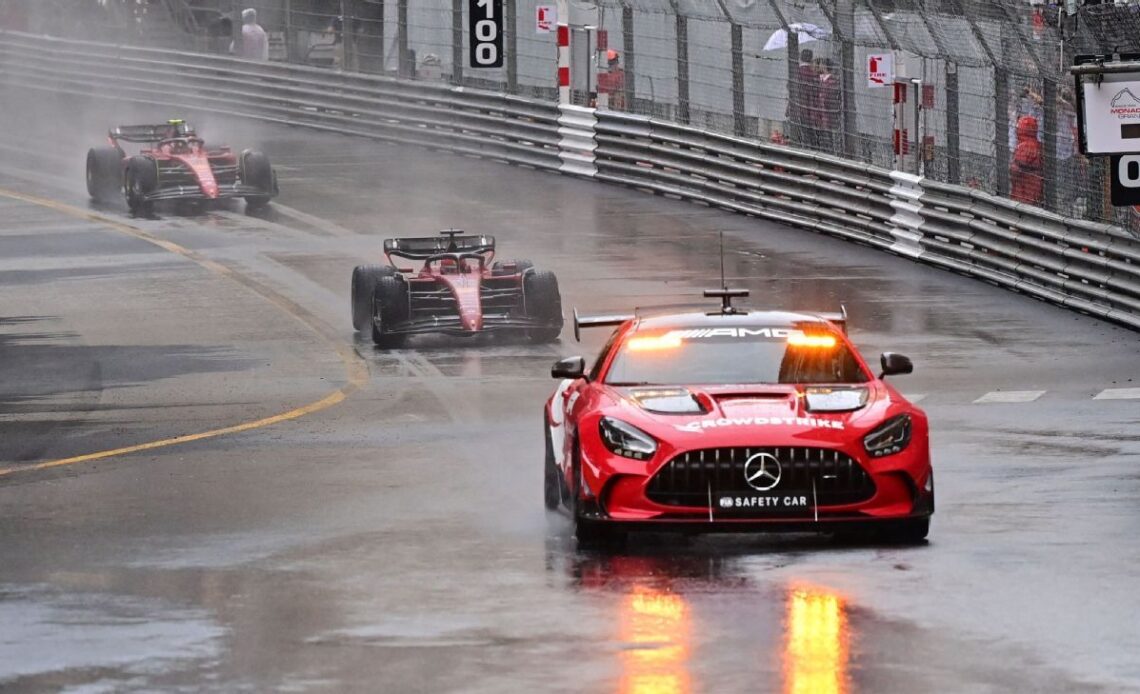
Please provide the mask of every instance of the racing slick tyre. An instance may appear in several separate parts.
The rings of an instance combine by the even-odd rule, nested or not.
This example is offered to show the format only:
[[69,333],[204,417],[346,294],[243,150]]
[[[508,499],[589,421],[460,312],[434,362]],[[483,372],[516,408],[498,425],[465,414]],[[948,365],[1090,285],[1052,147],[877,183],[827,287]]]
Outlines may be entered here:
[[409,311],[407,284],[395,276],[385,276],[378,279],[373,295],[372,304],[372,339],[375,345],[382,348],[394,348],[402,345],[406,336],[402,334],[391,334],[391,327],[408,319]]
[[533,342],[553,342],[557,340],[561,332],[563,325],[561,301],[557,278],[551,271],[535,271],[524,276],[524,295],[528,319],[541,323],[542,327],[531,328],[527,332],[529,339]]
[[372,298],[379,279],[386,276],[394,276],[396,269],[390,266],[367,265],[355,267],[351,278],[352,322],[353,326],[356,331],[364,330],[370,323]]
[[117,196],[122,194],[123,179],[122,174],[122,154],[117,148],[111,147],[91,148],[87,154],[86,175],[87,190],[91,198],[97,202],[109,202]]
[[265,191],[265,195],[249,195],[245,197],[247,211],[254,211],[266,207],[275,191],[275,179],[273,171],[267,156],[261,152],[248,150],[242,153],[241,164],[241,179],[243,184]]
[[562,499],[561,487],[562,485],[554,457],[553,443],[551,436],[549,423],[544,413],[543,420],[545,439],[545,447],[546,451],[544,469],[544,505],[549,510],[555,510],[560,506]]
[[153,201],[146,200],[147,195],[157,190],[158,186],[158,174],[157,163],[151,158],[140,156],[133,156],[128,162],[125,174],[125,190],[128,207],[132,214],[136,215],[149,216],[153,211]]
[[522,273],[529,269],[534,267],[533,261],[525,259],[513,260],[497,261],[493,262],[491,268],[492,276],[502,276]]

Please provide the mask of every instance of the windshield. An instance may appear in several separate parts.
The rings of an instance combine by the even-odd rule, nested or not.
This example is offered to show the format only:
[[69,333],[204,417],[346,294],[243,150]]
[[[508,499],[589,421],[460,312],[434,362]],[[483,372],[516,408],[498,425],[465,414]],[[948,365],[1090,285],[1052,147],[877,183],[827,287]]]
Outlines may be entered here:
[[606,383],[613,385],[664,385],[746,383],[781,384],[846,384],[865,383],[868,378],[843,340],[823,327],[808,329],[744,326],[729,328],[708,328],[639,332],[624,340],[606,376]]

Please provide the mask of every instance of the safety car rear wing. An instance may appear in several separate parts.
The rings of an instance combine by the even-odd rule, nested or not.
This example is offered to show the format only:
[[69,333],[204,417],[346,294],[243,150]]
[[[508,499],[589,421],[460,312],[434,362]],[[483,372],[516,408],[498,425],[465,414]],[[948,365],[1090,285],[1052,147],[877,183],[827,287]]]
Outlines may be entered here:
[[840,312],[805,312],[819,317],[836,325],[844,334],[848,334],[848,315],[845,305],[840,304]]
[[574,332],[575,340],[580,342],[580,328],[605,327],[614,327],[622,324],[637,317],[635,314],[612,314],[602,315],[580,316],[576,308],[573,311]]
[[385,254],[411,259],[424,259],[443,253],[477,254],[495,251],[495,237],[486,235],[463,235],[458,231],[447,231],[436,237],[411,237],[385,239],[383,246]]

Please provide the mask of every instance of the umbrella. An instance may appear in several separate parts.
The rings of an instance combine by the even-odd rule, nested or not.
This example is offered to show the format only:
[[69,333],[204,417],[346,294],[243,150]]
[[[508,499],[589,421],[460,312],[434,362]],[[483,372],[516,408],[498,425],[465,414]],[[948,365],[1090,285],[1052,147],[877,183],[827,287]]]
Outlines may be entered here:
[[[830,35],[830,30],[810,23],[793,23],[788,26],[796,31],[799,44],[817,40]],[[765,51],[784,49],[788,46],[788,32],[784,29],[779,29],[770,36],[763,49]]]

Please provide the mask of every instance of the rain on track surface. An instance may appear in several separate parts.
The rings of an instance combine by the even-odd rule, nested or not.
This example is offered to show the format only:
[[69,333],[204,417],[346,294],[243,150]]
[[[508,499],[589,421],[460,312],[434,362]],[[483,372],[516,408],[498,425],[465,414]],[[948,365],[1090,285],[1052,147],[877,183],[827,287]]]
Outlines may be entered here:
[[[133,688],[455,691],[690,691],[764,689],[843,691],[1120,689],[1140,680],[1132,576],[1136,575],[1138,403],[1092,397],[1140,375],[1138,335],[971,281],[839,242],[714,210],[497,164],[287,129],[215,123],[235,145],[259,143],[280,167],[283,206],[259,221],[230,210],[141,222],[147,229],[257,278],[325,320],[368,361],[373,380],[344,404],[286,425],[0,484],[0,607],[7,625],[0,646],[0,686],[20,691],[74,683]],[[541,510],[539,405],[553,385],[546,373],[556,355],[597,352],[603,334],[554,347],[424,340],[387,355],[351,335],[346,287],[352,264],[377,255],[385,235],[428,233],[451,225],[497,235],[503,257],[528,257],[559,274],[565,305],[596,310],[686,300],[715,276],[717,231],[725,231],[730,281],[751,288],[754,303],[819,310],[847,303],[854,337],[868,355],[891,348],[913,356],[918,373],[899,381],[905,391],[921,394],[932,421],[940,500],[929,546],[917,548],[837,548],[816,539],[711,538],[679,545],[667,536],[642,538],[616,557],[576,552],[565,521]],[[322,378],[342,378],[332,354],[306,346],[303,331],[271,313],[245,315],[236,294],[202,275],[192,292],[168,290],[163,276],[195,273],[169,258],[138,260],[110,234],[92,233],[75,249],[32,234],[10,241],[9,272],[105,264],[97,280],[8,275],[0,315],[52,317],[0,329],[42,335],[1,349],[88,344],[222,346],[242,356],[292,355],[294,359],[255,378],[253,361],[186,375],[194,360],[166,352],[154,361],[183,375],[172,380],[129,353],[55,358],[59,395],[48,401],[72,418],[91,394],[88,363],[134,376],[119,392],[144,406],[115,412],[132,429],[150,432],[151,403],[183,403],[187,390],[235,395],[203,402],[225,416],[305,393]],[[82,206],[81,162],[88,132],[35,165],[5,149],[0,183]],[[72,429],[39,437],[54,446],[109,445],[123,434],[83,414]],[[168,317],[141,320],[188,293],[200,297],[202,333]],[[1030,403],[973,403],[995,390],[1046,392]],[[129,323],[110,324],[119,296],[148,297]],[[103,315],[92,317],[59,287],[70,284]],[[89,652],[82,646],[88,630],[120,648]],[[5,358],[0,376],[29,373]],[[5,221],[0,243],[22,232]],[[212,320],[220,306],[241,320]],[[23,432],[22,412],[8,424]]]

